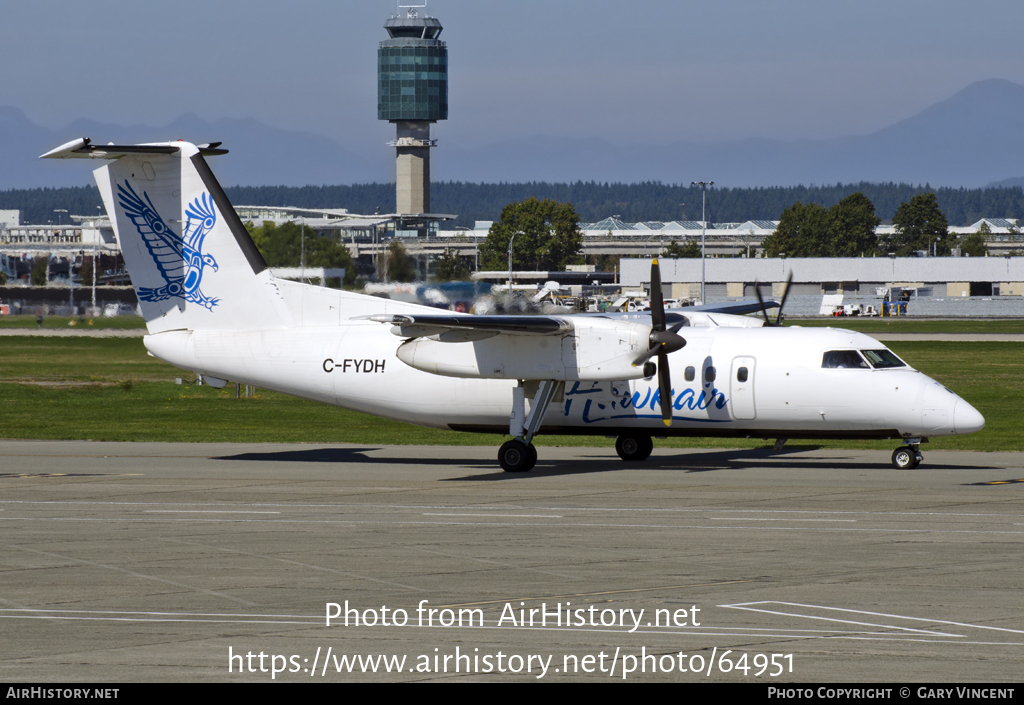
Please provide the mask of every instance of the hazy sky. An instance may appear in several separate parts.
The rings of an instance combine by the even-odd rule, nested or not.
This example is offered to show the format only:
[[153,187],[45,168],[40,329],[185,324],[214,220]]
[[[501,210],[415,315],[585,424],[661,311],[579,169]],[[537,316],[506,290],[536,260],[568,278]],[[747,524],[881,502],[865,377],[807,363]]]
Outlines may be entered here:
[[[520,0],[501,2],[435,0],[426,11],[442,21],[449,50],[450,120],[435,127],[435,136],[472,147],[513,137],[536,135],[599,137],[617,143],[733,139],[757,136],[797,139],[868,133],[909,116],[977,80],[1001,77],[1024,85],[1024,4],[1019,0],[725,0],[695,2],[660,0]],[[386,35],[381,24],[398,6],[390,0],[174,0],[0,0],[3,20],[0,104],[21,108],[33,121],[56,129],[80,117],[121,124],[163,125],[187,111],[206,119],[247,116],[274,126],[323,134],[361,153],[393,137],[393,129],[376,120],[376,46]]]

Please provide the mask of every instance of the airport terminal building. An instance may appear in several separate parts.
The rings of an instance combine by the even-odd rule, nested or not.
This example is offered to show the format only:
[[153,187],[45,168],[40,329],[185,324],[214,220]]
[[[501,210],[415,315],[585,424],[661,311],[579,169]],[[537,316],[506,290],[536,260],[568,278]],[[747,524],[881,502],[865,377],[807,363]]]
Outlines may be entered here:
[[[877,288],[900,287],[916,289],[920,297],[1024,296],[1024,257],[990,256],[986,257],[932,257],[794,258],[707,258],[705,276],[707,297],[754,297],[754,283],[772,286],[772,296],[780,296],[791,271],[793,276],[793,295],[844,294],[850,296],[875,296]],[[669,298],[700,298],[701,259],[659,259],[662,279]],[[621,284],[627,288],[646,287],[650,281],[651,258],[621,259]]]

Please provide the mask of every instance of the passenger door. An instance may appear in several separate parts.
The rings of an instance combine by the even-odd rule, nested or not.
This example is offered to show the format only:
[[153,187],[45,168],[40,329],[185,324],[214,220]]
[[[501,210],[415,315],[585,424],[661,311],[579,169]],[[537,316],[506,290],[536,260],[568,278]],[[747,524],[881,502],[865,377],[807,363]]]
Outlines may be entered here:
[[756,417],[754,394],[755,358],[747,356],[733,358],[730,379],[730,402],[733,418],[743,420],[750,420]]

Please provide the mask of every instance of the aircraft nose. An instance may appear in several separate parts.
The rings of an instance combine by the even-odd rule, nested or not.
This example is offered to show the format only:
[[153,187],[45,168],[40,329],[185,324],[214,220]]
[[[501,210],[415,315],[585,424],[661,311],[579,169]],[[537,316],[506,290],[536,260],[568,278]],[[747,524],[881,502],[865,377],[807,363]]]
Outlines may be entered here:
[[954,433],[959,434],[965,434],[979,431],[984,428],[985,420],[983,416],[971,405],[962,399],[957,399],[954,407],[953,416]]

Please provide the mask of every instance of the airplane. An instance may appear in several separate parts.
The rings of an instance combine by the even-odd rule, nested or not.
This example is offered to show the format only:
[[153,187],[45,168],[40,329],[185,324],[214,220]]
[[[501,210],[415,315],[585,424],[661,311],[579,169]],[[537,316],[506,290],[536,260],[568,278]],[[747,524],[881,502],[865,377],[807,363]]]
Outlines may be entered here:
[[[643,461],[652,453],[654,437],[681,436],[776,439],[777,450],[789,439],[900,439],[891,459],[897,469],[914,469],[923,459],[919,446],[929,438],[977,432],[986,421],[974,407],[867,335],[843,329],[781,327],[781,304],[759,301],[665,310],[657,258],[651,266],[651,311],[642,313],[500,316],[446,313],[428,307],[278,279],[266,264],[207,163],[207,157],[227,153],[218,143],[197,146],[183,141],[136,145],[95,145],[83,137],[45,153],[42,158],[90,158],[108,161],[94,173],[147,324],[146,349],[156,358],[201,375],[205,382],[220,389],[230,380],[414,424],[452,430],[510,435],[497,454],[500,466],[507,472],[529,472],[539,457],[532,441],[538,433],[616,437],[616,452],[625,461]],[[780,309],[773,322],[766,313],[768,307]],[[761,311],[763,320],[741,314]]]

